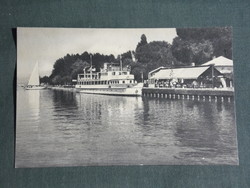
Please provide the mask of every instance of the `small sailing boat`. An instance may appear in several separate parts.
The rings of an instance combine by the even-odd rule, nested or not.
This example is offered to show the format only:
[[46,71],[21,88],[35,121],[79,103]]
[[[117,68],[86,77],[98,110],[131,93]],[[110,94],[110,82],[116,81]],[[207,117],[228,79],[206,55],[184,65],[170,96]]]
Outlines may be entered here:
[[31,74],[28,84],[25,88],[25,89],[30,90],[36,90],[45,89],[45,86],[41,86],[40,83],[39,75],[38,66],[38,61],[35,65],[35,66]]

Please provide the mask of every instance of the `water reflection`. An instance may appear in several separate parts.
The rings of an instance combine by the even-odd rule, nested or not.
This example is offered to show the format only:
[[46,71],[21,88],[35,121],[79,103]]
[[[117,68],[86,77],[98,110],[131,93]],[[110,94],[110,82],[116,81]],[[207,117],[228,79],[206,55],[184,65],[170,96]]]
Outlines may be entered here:
[[40,91],[38,90],[28,90],[26,91],[28,95],[28,102],[30,111],[29,112],[31,118],[35,120],[39,120],[40,116],[39,118],[40,112]]
[[[82,94],[66,91],[47,90],[29,93],[22,89],[18,94],[17,107],[17,141],[16,162],[17,166],[27,167],[38,166],[75,166],[79,165],[152,164],[237,164],[237,155],[236,134],[233,103],[226,103],[202,101],[176,100],[157,99],[129,97],[109,96]],[[39,117],[39,121],[34,121],[33,117]]]
[[176,121],[176,131],[175,136],[179,142],[178,146],[182,147],[185,149],[192,147],[192,150],[184,151],[180,153],[178,157],[185,161],[194,162],[199,158],[203,160],[203,163],[208,163],[216,159],[214,158],[223,158],[230,163],[233,160],[230,158],[224,158],[223,155],[226,155],[236,157],[238,152],[232,152],[235,148],[236,143],[235,122],[232,108],[231,110],[225,109],[229,106],[225,103],[201,102],[192,103],[186,102],[188,103],[182,104],[186,106],[186,110],[182,112],[183,117],[189,117],[185,119],[181,118]]

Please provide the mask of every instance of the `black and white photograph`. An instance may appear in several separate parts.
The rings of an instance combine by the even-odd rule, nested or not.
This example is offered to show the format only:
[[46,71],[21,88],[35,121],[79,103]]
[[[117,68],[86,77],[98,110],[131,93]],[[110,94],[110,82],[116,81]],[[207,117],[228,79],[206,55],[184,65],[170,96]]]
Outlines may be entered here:
[[234,93],[233,56],[233,27],[191,28],[62,28],[17,27],[17,73],[16,106],[15,168],[86,166],[136,165],[239,165]]

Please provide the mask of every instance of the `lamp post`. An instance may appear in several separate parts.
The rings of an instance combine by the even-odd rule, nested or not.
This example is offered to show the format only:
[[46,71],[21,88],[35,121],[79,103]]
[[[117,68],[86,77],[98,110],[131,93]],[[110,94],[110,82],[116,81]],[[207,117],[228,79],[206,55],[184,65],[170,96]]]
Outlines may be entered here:
[[93,78],[92,71],[92,54],[90,54],[90,58],[91,68],[90,66],[91,79],[93,79],[92,76]]
[[120,62],[120,71],[122,71],[122,62],[121,55],[119,56]]

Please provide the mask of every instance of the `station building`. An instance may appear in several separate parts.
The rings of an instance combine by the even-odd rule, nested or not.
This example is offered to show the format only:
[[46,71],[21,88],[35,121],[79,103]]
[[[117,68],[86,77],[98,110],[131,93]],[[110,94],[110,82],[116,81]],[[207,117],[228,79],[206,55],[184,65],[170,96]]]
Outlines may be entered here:
[[166,87],[174,88],[172,87],[181,88],[225,88],[233,86],[233,65],[232,60],[225,58],[221,56],[210,61],[200,66],[195,66],[180,68],[172,68],[160,67],[148,73],[148,87],[154,88],[157,87],[163,87],[168,88]]

